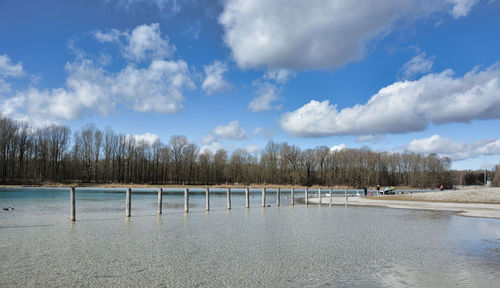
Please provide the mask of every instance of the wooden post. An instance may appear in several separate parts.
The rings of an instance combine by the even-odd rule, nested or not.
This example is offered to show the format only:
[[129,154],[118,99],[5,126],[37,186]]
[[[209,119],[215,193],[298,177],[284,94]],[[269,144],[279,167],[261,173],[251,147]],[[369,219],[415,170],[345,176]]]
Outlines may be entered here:
[[333,195],[333,189],[331,188],[329,189],[330,195],[330,207],[333,203],[333,198],[331,197],[333,197],[332,193]]
[[262,207],[265,207],[266,203],[266,188],[262,188]]
[[294,203],[294,189],[292,186],[291,191],[291,204],[293,207]]
[[126,217],[130,217],[131,215],[131,188],[127,188],[126,193]]
[[184,212],[187,213],[189,212],[189,190],[190,189],[186,188],[184,190]]
[[318,190],[319,204],[320,206],[322,204],[322,200],[321,189],[319,186]]
[[276,202],[278,208],[280,205],[280,188],[277,188],[277,204]]
[[158,207],[157,214],[162,214],[162,196],[163,190],[162,188],[158,188]]
[[227,188],[227,209],[230,210],[231,208],[231,192],[230,188]]
[[246,204],[246,208],[250,208],[249,192],[249,188],[247,186],[245,189]]
[[71,210],[70,221],[75,221],[75,187],[71,187],[70,190],[70,204]]
[[309,188],[305,187],[305,204],[308,205],[308,189]]
[[205,193],[206,191],[206,211],[209,211],[210,210],[209,195],[209,189],[207,186]]

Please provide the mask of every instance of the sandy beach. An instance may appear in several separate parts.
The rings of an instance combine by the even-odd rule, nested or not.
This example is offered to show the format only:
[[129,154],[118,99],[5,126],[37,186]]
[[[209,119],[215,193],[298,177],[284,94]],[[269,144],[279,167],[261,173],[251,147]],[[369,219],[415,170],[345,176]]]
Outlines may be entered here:
[[[379,206],[392,208],[415,209],[450,211],[462,216],[474,217],[495,218],[500,219],[500,188],[466,187],[462,189],[433,192],[391,195],[367,197],[348,197],[347,203],[344,197],[333,197],[333,205],[343,204],[366,206]],[[329,204],[330,197],[322,197],[322,204]],[[308,203],[319,203],[319,198],[310,198]]]

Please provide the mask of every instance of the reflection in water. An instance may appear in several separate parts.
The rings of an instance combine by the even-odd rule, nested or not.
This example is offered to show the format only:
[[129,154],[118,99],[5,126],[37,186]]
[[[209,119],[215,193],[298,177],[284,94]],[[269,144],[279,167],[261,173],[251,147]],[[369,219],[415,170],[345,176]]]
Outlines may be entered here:
[[[283,200],[280,208],[275,207],[270,190],[267,199],[273,206],[261,208],[260,189],[255,197],[251,197],[251,209],[245,209],[245,194],[233,194],[231,210],[227,210],[225,194],[211,195],[211,210],[206,213],[204,194],[190,195],[190,214],[183,213],[183,195],[165,195],[163,199],[167,205],[162,215],[157,215],[156,194],[134,195],[131,218],[124,217],[123,197],[98,201],[77,201],[76,222],[69,224],[68,196],[46,200],[39,197],[9,197],[9,205],[16,207],[16,213],[0,214],[1,232],[0,287],[72,286],[75,282],[83,286],[169,286],[178,287],[207,286],[256,286],[277,287],[332,286],[492,286],[500,281],[500,220],[461,217],[442,212],[366,207],[301,205],[291,206]],[[94,191],[84,197],[99,200],[102,195]]]

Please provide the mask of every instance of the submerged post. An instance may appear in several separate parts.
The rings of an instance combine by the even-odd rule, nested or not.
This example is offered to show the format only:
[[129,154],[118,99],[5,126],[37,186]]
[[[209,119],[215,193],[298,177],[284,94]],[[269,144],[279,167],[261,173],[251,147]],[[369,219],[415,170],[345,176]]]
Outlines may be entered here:
[[333,192],[333,189],[331,188],[329,189],[330,195],[330,207],[332,205],[333,201],[332,202],[333,199],[332,198],[333,194],[332,196]]
[[247,186],[245,189],[246,204],[246,208],[250,208],[249,193],[249,189]]
[[208,186],[205,190],[206,194],[206,211],[209,211],[210,210],[209,195],[209,190]]
[[265,207],[266,203],[265,199],[266,197],[266,188],[262,188],[262,207]]
[[184,190],[184,211],[185,213],[189,212],[189,190],[190,189],[186,188]]
[[277,204],[276,202],[278,208],[280,205],[280,188],[277,188]]
[[126,193],[126,217],[130,217],[131,215],[131,188],[127,188]]
[[158,207],[157,214],[162,214],[162,196],[163,190],[162,188],[158,188]]
[[70,190],[70,204],[71,210],[70,221],[75,221],[75,187],[71,187]]
[[291,191],[291,204],[293,207],[294,203],[294,189],[292,186]]
[[229,188],[227,188],[227,209],[230,210],[231,208],[231,189]]
[[309,188],[305,187],[305,204],[308,205],[308,189]]
[[319,186],[318,190],[319,204],[320,206],[322,204],[322,200],[321,189]]

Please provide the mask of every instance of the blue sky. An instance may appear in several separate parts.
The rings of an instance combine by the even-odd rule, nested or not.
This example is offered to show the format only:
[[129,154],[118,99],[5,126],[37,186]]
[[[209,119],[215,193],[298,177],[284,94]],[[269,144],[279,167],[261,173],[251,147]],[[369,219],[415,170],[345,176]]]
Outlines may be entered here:
[[103,129],[109,125],[117,132],[167,142],[172,135],[184,135],[202,149],[246,149],[255,154],[271,140],[295,144],[305,149],[325,145],[334,149],[366,147],[378,151],[413,151],[421,153],[435,153],[453,158],[453,168],[468,169],[490,168],[500,161],[500,0],[426,0],[382,1],[300,0],[253,1],[149,0],[14,1],[2,0],[0,6],[0,115],[29,122],[35,127],[55,123],[67,125],[75,132],[90,121]]

